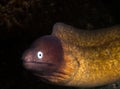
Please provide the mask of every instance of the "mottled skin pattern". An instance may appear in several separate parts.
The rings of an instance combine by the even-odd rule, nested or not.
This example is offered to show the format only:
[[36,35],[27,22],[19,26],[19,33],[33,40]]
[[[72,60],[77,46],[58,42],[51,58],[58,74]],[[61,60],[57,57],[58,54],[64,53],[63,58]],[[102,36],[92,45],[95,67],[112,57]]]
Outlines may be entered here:
[[[107,84],[120,80],[120,27],[118,26],[113,27],[104,29],[100,29],[91,31],[80,30],[72,27],[71,26],[60,23],[59,23],[55,25],[54,28],[52,35],[56,36],[57,37],[61,40],[64,52],[64,59],[67,60],[72,60],[76,61],[75,66],[79,66],[73,68],[76,69],[76,75],[75,73],[74,77],[73,75],[71,80],[65,83],[64,84],[68,86],[75,86],[90,87],[103,85]],[[66,69],[67,71],[67,67],[65,67]],[[71,66],[70,64],[69,66]],[[79,68],[77,69],[75,68]]]

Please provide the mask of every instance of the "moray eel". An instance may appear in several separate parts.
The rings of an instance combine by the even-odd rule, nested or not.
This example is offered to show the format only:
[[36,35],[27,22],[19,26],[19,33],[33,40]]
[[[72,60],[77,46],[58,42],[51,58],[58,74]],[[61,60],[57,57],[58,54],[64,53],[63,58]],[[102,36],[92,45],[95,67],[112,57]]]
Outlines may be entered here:
[[34,74],[44,81],[44,80],[50,83],[55,84],[67,86],[80,87],[93,87],[100,86],[112,83],[116,81],[120,80],[120,26],[114,26],[109,28],[94,30],[86,30],[78,29],[68,25],[62,23],[58,23],[54,25],[52,34],[41,37],[36,40],[28,50],[26,50],[22,57],[25,68],[29,70]]

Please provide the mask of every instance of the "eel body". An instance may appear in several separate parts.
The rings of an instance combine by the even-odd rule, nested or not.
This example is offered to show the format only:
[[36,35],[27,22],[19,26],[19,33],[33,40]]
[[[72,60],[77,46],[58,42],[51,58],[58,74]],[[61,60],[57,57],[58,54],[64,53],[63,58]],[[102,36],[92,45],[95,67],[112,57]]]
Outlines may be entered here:
[[51,83],[60,85],[78,87],[91,87],[100,86],[112,83],[120,80],[120,26],[115,26],[108,28],[101,29],[95,30],[86,30],[78,29],[68,25],[62,23],[58,23],[54,25],[52,34],[50,35],[41,37],[34,42],[33,44],[23,55],[24,64],[25,68],[31,71],[36,75],[40,77],[40,79],[45,80],[46,80]]

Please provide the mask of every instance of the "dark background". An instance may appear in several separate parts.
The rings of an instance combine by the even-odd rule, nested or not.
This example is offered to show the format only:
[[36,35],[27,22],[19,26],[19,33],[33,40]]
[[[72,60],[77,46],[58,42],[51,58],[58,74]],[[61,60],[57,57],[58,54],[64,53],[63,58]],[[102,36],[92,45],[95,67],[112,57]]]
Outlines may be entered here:
[[[55,23],[58,22],[62,22],[76,27],[81,29],[90,30],[96,30],[94,29],[109,27],[115,25],[120,24],[120,16],[119,12],[120,8],[119,1],[115,0],[0,0],[0,89],[78,89],[76,88],[66,87],[46,84],[41,81],[40,81],[38,77],[36,77],[23,68],[21,58],[23,53],[30,45],[35,39],[44,35],[48,35],[52,32],[52,28]],[[120,83],[116,81],[116,83],[108,85],[95,88],[89,88],[92,89],[119,89],[120,87]]]

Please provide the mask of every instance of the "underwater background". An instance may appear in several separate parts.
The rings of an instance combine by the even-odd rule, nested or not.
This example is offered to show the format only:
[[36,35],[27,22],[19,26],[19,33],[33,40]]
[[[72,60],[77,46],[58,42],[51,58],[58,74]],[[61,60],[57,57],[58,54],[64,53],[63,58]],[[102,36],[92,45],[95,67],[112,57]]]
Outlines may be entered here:
[[[88,30],[92,30],[113,26],[119,24],[120,24],[120,16],[119,12],[120,8],[119,1],[115,0],[0,0],[0,89],[85,89],[83,88],[77,88],[52,85],[42,82],[39,78],[33,75],[23,67],[21,58],[24,51],[28,48],[35,39],[44,35],[48,35],[51,34],[53,25],[57,22],[63,22],[63,23],[71,25],[78,28]],[[102,86],[88,89],[120,89],[120,82],[116,82],[113,84]]]

